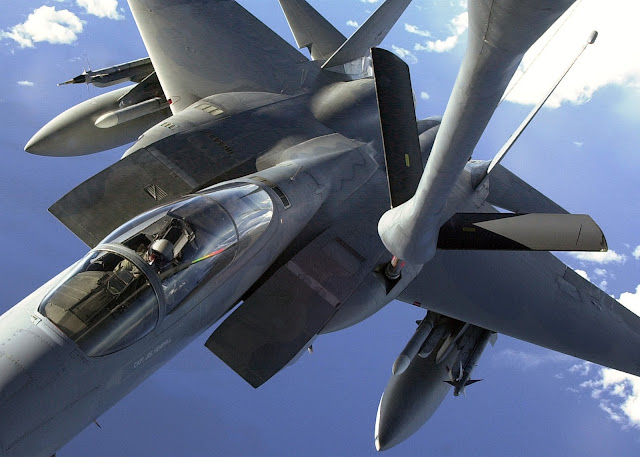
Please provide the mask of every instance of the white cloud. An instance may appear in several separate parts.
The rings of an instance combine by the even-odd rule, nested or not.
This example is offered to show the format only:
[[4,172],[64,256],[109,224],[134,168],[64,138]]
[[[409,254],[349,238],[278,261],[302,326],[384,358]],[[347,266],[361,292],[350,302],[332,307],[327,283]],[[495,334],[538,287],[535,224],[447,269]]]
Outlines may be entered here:
[[381,0],[361,0],[362,3],[369,3],[371,4],[376,3],[377,3]]
[[405,23],[404,26],[405,30],[410,33],[416,34],[427,38],[432,36],[430,32],[429,31],[425,31],[420,29],[416,26]]
[[586,271],[578,269],[576,269],[575,272],[580,276],[589,281],[590,281],[590,279]]
[[[522,64],[514,77],[514,81],[522,75],[522,78],[508,96],[507,101],[523,104],[536,104],[557,79],[586,41],[591,30],[598,30],[599,34],[596,44],[590,45],[548,101],[545,106],[555,108],[566,102],[578,104],[587,102],[598,89],[607,85],[614,84],[640,89],[640,59],[629,53],[630,31],[635,30],[637,19],[640,14],[640,2],[630,2],[626,0],[609,0],[606,7],[607,11],[617,11],[621,14],[603,14],[602,3],[597,0],[583,0],[565,14],[568,18],[560,29],[563,18],[538,40],[524,57]],[[523,77],[523,68],[528,68]]]
[[636,288],[635,292],[623,292],[617,300],[624,306],[631,311],[640,316],[640,284]]
[[601,290],[605,291],[607,290],[608,282],[607,280],[602,280],[598,286]]
[[[420,51],[436,52],[438,53],[447,52],[453,49],[458,43],[460,37],[468,29],[468,14],[466,11],[451,19],[450,26],[452,30],[452,35],[442,40],[427,40],[424,44],[416,43],[413,50]],[[415,31],[411,31],[411,33],[416,33]],[[406,24],[404,29],[407,29]]]
[[[592,398],[598,399],[600,408],[607,414],[610,419],[624,427],[636,427],[640,428],[640,377],[638,377],[608,368],[600,368],[596,378],[581,383],[580,387],[589,391]],[[577,373],[583,376],[589,375],[589,371]]]
[[353,20],[348,20],[346,23],[346,25],[353,27],[358,28],[359,26],[358,22],[357,22]]
[[640,260],[640,246],[637,246],[633,252],[632,254],[634,258]]
[[570,367],[568,371],[573,374],[578,374],[582,376],[587,376],[590,372],[593,365],[593,363],[586,361],[581,362]]
[[594,273],[598,276],[604,277],[607,276],[607,272],[605,269],[597,268],[594,271]]
[[605,252],[571,252],[568,254],[579,260],[587,262],[591,262],[603,264],[616,263],[622,263],[626,262],[627,258],[625,254],[619,254],[612,250]]
[[30,47],[34,47],[34,43],[41,42],[47,42],[53,44],[70,44],[76,41],[77,35],[83,31],[83,22],[73,13],[67,10],[56,10],[56,8],[51,6],[42,6],[29,15],[24,23],[13,26],[9,31],[0,31],[0,38],[8,38],[14,40],[23,48]]
[[[571,367],[568,371],[574,375],[585,377],[595,375],[595,377],[582,382],[578,385],[584,390],[587,390],[592,398],[596,399],[600,408],[604,411],[611,420],[619,424],[624,428],[633,427],[640,428],[640,377],[612,369],[600,367],[597,371],[591,369],[598,366],[587,362],[582,362]],[[635,293],[627,292],[621,294],[618,302],[640,316],[640,286],[638,284]]]
[[430,99],[430,95],[427,92],[423,91],[420,94],[420,98],[423,100],[428,100]]
[[584,144],[584,142],[578,141],[573,141],[573,143],[577,148],[581,148]]
[[18,81],[17,84],[21,86],[27,87],[31,87],[35,86],[35,83],[27,80],[21,80],[23,81]]
[[124,16],[118,10],[118,0],[76,0],[77,5],[84,9],[88,14],[103,18],[107,18],[117,20],[124,19]]
[[395,54],[404,59],[407,63],[414,64],[418,62],[417,58],[414,54],[407,50],[403,48],[393,45],[392,44],[392,49]]
[[546,351],[542,353],[537,353],[504,349],[494,355],[494,360],[498,362],[517,367],[523,370],[527,370],[536,368],[543,364],[549,363],[566,362],[574,359],[567,355],[551,351]]

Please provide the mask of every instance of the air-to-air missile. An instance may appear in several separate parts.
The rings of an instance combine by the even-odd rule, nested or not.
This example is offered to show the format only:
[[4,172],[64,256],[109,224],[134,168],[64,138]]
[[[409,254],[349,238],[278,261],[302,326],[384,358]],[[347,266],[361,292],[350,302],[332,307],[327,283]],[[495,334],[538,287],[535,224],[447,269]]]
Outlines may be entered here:
[[471,380],[471,374],[488,343],[490,340],[494,345],[496,334],[488,330],[473,326],[471,326],[465,334],[464,340],[461,340],[459,346],[460,347],[458,357],[451,368],[447,367],[449,374],[449,379],[445,381],[454,387],[454,397],[465,392],[465,387],[479,381],[480,380]]
[[86,70],[79,75],[64,82],[58,84],[58,86],[73,84],[91,84],[97,87],[105,87],[129,81],[140,82],[147,76],[153,72],[153,66],[149,57],[144,58],[97,70]]

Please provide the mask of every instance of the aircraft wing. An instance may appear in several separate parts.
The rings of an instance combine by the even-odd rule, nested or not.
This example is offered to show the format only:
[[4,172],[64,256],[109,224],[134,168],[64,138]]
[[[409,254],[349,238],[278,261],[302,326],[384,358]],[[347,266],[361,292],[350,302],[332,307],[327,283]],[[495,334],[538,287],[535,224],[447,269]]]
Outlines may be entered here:
[[636,375],[640,375],[640,318],[588,281],[584,279],[549,252],[443,251],[438,251],[432,261],[425,265],[418,277],[400,294],[399,299],[409,303],[420,302],[423,307],[454,318],[573,356]]
[[303,84],[305,75],[310,71],[309,60],[233,0],[206,1],[202,0],[129,0],[130,7],[167,99],[171,100],[174,114],[200,99],[217,93],[243,91],[261,91],[279,93],[291,93]]

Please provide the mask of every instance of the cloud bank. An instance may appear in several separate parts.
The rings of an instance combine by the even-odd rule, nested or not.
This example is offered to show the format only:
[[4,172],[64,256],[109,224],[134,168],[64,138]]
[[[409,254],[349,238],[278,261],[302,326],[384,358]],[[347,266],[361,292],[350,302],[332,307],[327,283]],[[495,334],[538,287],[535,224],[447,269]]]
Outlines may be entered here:
[[0,31],[0,38],[6,38],[14,40],[22,48],[33,48],[37,42],[47,42],[53,44],[71,44],[77,40],[77,35],[83,31],[83,22],[73,13],[68,10],[56,10],[56,8],[51,6],[43,6],[33,11],[27,18],[25,22],[14,26],[8,31]]
[[573,366],[569,371],[582,377],[586,377],[595,371],[596,377],[581,382],[580,388],[589,393],[591,397],[597,401],[599,406],[611,420],[619,424],[624,428],[640,428],[640,377],[635,376],[609,368],[600,367],[597,371],[591,368],[598,366],[587,362]]
[[610,250],[606,252],[572,252],[568,254],[579,260],[586,262],[590,262],[602,264],[617,263],[623,263],[627,261],[627,256],[623,254],[619,254],[613,250]]
[[[440,40],[428,40],[423,43],[425,44],[416,43],[414,47],[414,51],[423,51],[441,53],[450,51],[455,48],[458,43],[461,36],[465,33],[468,28],[468,14],[466,11],[454,17],[449,23],[452,34],[444,39]],[[409,24],[405,24],[405,30],[409,32],[420,36],[427,37],[431,36],[430,32],[421,30],[417,27]]]
[[76,0],[77,5],[84,9],[89,14],[102,18],[107,18],[117,20],[125,19],[124,17],[118,10],[118,0]]
[[597,41],[587,49],[548,101],[545,106],[555,108],[566,102],[580,104],[589,101],[595,92],[602,87],[613,84],[640,89],[640,60],[627,44],[631,42],[631,31],[636,29],[637,18],[640,14],[640,3],[623,0],[611,0],[605,4],[595,0],[583,0],[573,7],[537,41],[527,53],[512,82],[518,81],[517,85],[510,91],[506,100],[516,103],[533,105],[537,103],[575,56],[585,43],[592,30],[597,30],[599,34]]
[[[83,32],[85,22],[80,19],[75,13],[67,9],[58,10],[55,6],[44,5],[34,10],[27,18],[25,22],[16,25],[7,30],[0,30],[0,39],[10,39],[14,41],[22,48],[34,48],[36,43],[46,42],[52,44],[73,44],[77,39],[79,34]],[[118,0],[76,0],[77,5],[88,14],[102,18],[117,19],[125,19],[118,9]]]

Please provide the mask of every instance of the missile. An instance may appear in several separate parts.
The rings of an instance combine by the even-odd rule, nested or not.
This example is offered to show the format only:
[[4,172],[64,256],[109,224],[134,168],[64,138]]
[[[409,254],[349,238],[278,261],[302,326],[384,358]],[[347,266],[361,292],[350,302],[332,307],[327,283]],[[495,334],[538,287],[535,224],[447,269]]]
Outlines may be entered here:
[[450,368],[449,375],[450,380],[446,382],[454,387],[454,396],[458,396],[459,394],[464,392],[466,386],[479,381],[480,380],[471,380],[471,375],[490,339],[493,335],[492,330],[480,329],[476,337],[467,341],[461,350],[455,363],[453,366],[459,366],[459,372],[455,376]]
[[94,125],[99,128],[103,129],[110,128],[115,126],[144,116],[161,110],[168,107],[168,102],[158,97],[157,97],[117,110],[107,112],[96,119]]
[[439,325],[431,332],[417,354],[422,358],[425,358],[429,356],[436,346],[440,340],[449,336],[451,329],[446,325]]
[[434,328],[435,317],[432,313],[428,313],[417,328],[414,334],[404,348],[393,364],[392,372],[395,376],[401,374],[407,369],[412,359],[416,356]]
[[81,74],[64,82],[58,84],[58,86],[73,84],[91,84],[97,87],[106,87],[128,81],[132,81],[139,82],[154,71],[154,69],[149,57],[140,59],[97,70],[91,70],[85,71]]
[[465,323],[460,327],[458,328],[455,334],[452,331],[439,349],[436,356],[436,363],[439,364],[440,363],[451,354],[454,349],[459,348],[464,346],[464,343],[459,343],[459,340],[465,336],[470,325],[469,323]]

